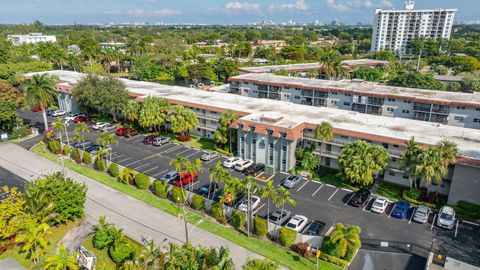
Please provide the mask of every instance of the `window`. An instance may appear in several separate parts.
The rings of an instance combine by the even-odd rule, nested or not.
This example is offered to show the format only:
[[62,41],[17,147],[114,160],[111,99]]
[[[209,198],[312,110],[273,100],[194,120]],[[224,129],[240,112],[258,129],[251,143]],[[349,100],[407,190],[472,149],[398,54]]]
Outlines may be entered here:
[[480,108],[477,108],[474,110],[479,111],[480,111]]
[[457,106],[457,109],[464,110],[467,108],[464,106]]
[[400,146],[398,145],[393,145],[394,148],[398,148]]
[[295,96],[295,99],[300,99],[300,96]]
[[395,102],[395,99],[391,98],[388,98],[388,101],[391,102]]
[[411,101],[409,100],[405,100],[402,102],[407,103],[411,103]]
[[340,137],[343,139],[348,139],[350,137],[342,135]]
[[256,144],[256,139],[253,139],[252,142],[252,144]]
[[473,121],[475,123],[480,123],[480,119],[478,118],[474,118]]
[[390,170],[389,171],[389,175],[391,176],[395,176],[395,172]]
[[346,106],[350,106],[350,102],[344,102],[343,105]]
[[395,109],[391,107],[387,107],[387,111],[389,112],[393,112],[394,110]]
[[253,89],[253,93],[258,93],[258,91],[254,90]]
[[332,92],[331,91],[332,95],[338,95],[338,93],[336,92]]
[[464,117],[460,116],[455,116],[454,119],[456,121],[463,122],[464,121]]
[[409,110],[402,110],[402,113],[405,114],[409,114]]
[[339,103],[335,100],[331,100],[331,104],[337,105],[335,104]]
[[247,89],[245,89],[244,92],[247,93],[250,91]]
[[347,96],[351,96],[351,94],[350,93],[346,93],[343,95]]

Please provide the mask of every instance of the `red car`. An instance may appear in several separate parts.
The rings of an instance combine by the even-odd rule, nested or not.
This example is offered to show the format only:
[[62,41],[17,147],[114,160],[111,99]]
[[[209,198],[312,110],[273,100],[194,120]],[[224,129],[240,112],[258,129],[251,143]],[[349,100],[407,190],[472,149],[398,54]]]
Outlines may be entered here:
[[195,181],[198,179],[198,175],[196,172],[193,176],[188,172],[184,172],[182,176],[181,177],[179,173],[177,176],[177,178],[169,182],[173,185],[179,187],[188,185],[190,182]]
[[123,128],[118,128],[115,133],[117,136],[124,136],[127,129],[122,127]]
[[[42,111],[42,108],[43,107],[35,107],[31,109],[33,113],[34,112],[37,112]],[[47,110],[48,108],[49,107],[44,107],[43,109]]]
[[72,120],[74,123],[87,122],[88,120],[86,116],[78,116],[76,117]]
[[124,135],[122,135],[128,138],[130,138],[134,136],[139,134],[138,131],[137,131],[134,129],[129,128],[124,131]]
[[154,135],[148,135],[150,136],[145,137],[143,141],[144,144],[149,145],[153,144],[153,141],[156,136]]

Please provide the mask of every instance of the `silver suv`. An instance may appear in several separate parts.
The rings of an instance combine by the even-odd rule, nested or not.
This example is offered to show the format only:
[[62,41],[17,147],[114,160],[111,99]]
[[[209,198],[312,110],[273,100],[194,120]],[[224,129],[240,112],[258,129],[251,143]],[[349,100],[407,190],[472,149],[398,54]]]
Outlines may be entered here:
[[166,137],[159,136],[161,137],[155,137],[153,140],[152,145],[156,146],[160,146],[166,144],[170,142],[170,138]]

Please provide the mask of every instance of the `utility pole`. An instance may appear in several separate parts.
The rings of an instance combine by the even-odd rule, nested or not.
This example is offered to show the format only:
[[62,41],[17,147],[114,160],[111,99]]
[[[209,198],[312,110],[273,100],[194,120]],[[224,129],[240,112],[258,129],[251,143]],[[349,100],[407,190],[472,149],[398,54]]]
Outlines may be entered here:
[[187,220],[186,211],[184,206],[182,206],[183,212],[183,217],[185,229],[186,244],[189,243],[188,228],[188,224]]
[[250,182],[248,182],[247,185],[247,236],[250,237],[250,228],[251,222],[250,215],[251,211],[250,206],[251,202],[250,195]]

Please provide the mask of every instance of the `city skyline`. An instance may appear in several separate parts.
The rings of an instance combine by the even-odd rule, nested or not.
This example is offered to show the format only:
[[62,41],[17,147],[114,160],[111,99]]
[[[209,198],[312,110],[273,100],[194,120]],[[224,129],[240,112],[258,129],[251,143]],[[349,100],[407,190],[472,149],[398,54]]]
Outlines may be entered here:
[[[1,23],[13,24],[20,23],[28,23],[38,20],[46,24],[69,24],[78,23],[85,24],[128,23],[143,22],[152,24],[161,22],[166,23],[227,24],[246,24],[251,22],[272,21],[277,23],[290,21],[301,22],[313,22],[317,21],[327,23],[336,19],[343,23],[350,24],[362,23],[371,24],[375,8],[390,9],[403,9],[404,0],[322,0],[318,1],[308,0],[259,1],[241,0],[237,1],[217,0],[198,1],[194,0],[181,0],[173,2],[162,0],[146,0],[132,1],[120,0],[115,2],[100,0],[71,1],[48,0],[19,0],[14,3],[10,2],[3,4],[0,13]],[[478,20],[480,6],[476,0],[462,0],[454,2],[443,0],[425,0],[416,2],[416,8],[421,9],[444,8],[459,8],[455,21],[471,21]]]

